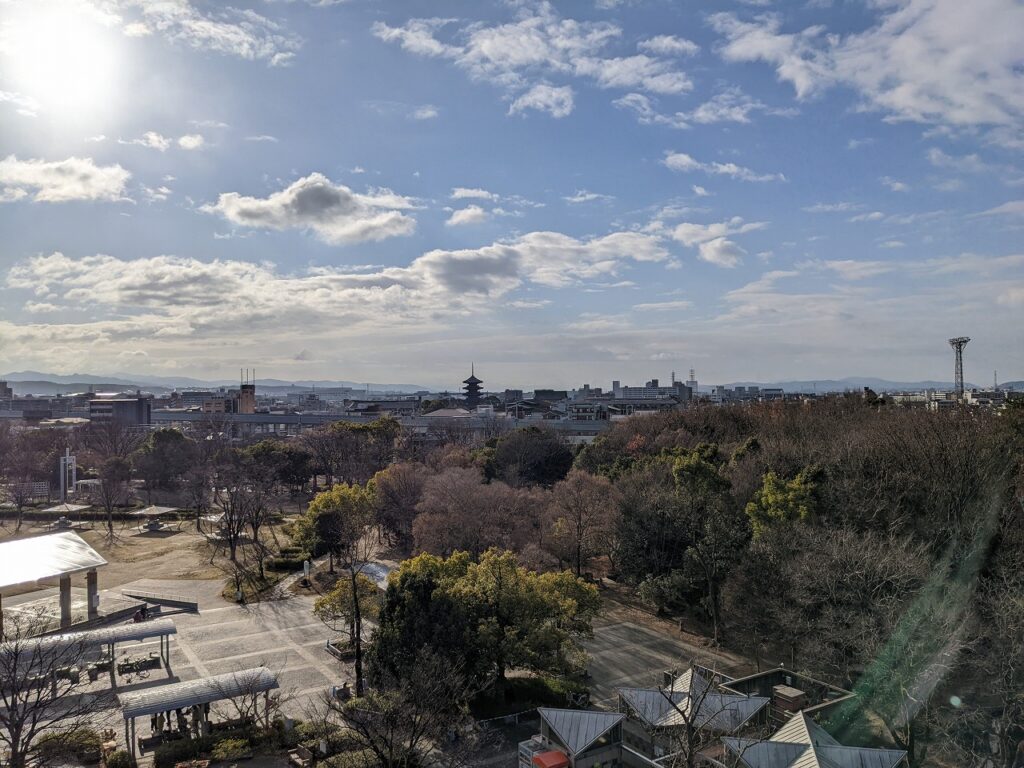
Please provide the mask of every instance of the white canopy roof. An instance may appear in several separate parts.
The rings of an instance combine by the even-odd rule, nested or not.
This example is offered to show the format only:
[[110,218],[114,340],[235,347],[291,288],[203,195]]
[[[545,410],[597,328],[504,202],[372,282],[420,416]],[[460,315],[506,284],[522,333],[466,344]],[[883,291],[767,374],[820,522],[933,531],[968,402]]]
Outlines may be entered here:
[[195,680],[160,686],[144,690],[122,693],[119,698],[125,720],[188,707],[269,691],[279,687],[276,676],[264,666]]
[[63,503],[42,511],[45,513],[56,514],[71,514],[83,511],[90,508],[90,504],[79,504]]
[[156,506],[149,506],[129,513],[134,516],[156,517],[177,512],[179,508]]
[[88,631],[67,633],[4,643],[0,644],[0,655],[17,653],[27,661],[33,658],[46,656],[47,651],[101,646],[114,643],[146,640],[155,637],[174,635],[177,631],[173,621],[169,617],[146,622],[136,622],[111,626]]
[[32,584],[49,579],[82,573],[106,565],[107,561],[76,533],[68,531],[0,543],[0,590],[8,588]]

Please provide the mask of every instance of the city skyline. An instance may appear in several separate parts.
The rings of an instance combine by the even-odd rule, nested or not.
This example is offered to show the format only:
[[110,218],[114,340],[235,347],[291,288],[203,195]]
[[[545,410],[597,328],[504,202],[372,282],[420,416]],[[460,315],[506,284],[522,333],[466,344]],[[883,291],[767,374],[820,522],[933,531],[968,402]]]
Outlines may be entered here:
[[946,338],[969,334],[964,373],[971,382],[1024,379],[1024,161],[1024,92],[1018,36],[1024,9],[1012,0],[985,0],[984,8],[942,0],[861,4],[733,2],[706,11],[662,2],[494,3],[250,2],[231,7],[183,0],[150,5],[132,0],[49,0],[3,4],[0,16],[0,283],[0,369],[230,379],[238,368],[255,365],[266,378],[385,381],[448,386],[474,359],[484,381],[567,386],[698,372],[701,382],[770,381],[873,376],[895,380],[951,379],[954,364]]

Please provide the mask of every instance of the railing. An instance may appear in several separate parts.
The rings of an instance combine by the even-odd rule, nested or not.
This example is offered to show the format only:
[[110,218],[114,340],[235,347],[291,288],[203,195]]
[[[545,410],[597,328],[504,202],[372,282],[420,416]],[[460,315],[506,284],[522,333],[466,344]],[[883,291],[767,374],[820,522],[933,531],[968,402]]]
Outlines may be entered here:
[[175,607],[180,607],[189,609],[198,613],[198,602],[192,599],[182,595],[178,595],[158,593],[140,590],[128,589],[120,591],[123,596],[157,604],[163,604]]

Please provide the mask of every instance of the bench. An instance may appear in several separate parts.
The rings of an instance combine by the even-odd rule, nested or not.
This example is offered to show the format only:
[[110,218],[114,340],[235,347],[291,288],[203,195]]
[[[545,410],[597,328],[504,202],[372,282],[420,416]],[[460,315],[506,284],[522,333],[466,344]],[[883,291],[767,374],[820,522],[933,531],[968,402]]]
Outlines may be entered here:
[[297,768],[311,768],[314,762],[313,755],[309,749],[301,745],[288,752],[288,764]]

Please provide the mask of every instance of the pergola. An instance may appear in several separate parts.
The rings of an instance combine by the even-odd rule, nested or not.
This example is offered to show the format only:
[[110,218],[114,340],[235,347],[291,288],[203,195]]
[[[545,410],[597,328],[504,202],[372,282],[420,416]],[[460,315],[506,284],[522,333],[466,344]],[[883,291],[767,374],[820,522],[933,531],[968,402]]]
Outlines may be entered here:
[[147,518],[147,523],[144,524],[147,529],[154,531],[160,530],[163,526],[160,518],[178,512],[178,508],[173,507],[149,506],[129,513],[132,517]]
[[3,631],[2,597],[4,590],[27,586],[54,579],[59,581],[60,627],[65,628],[71,625],[71,577],[82,573],[86,574],[88,620],[98,618],[98,589],[97,568],[107,565],[107,561],[75,532],[61,532],[0,543],[0,638]]
[[[27,640],[0,643],[0,659],[14,654],[13,666],[20,668],[37,664],[42,659],[60,659],[66,656],[78,662],[78,657],[83,650],[95,648],[105,648],[110,662],[111,683],[116,685],[114,658],[117,644],[125,642],[144,641],[155,637],[160,639],[160,658],[165,667],[169,669],[170,649],[170,636],[178,634],[172,619],[166,618],[151,621],[117,625],[93,630],[45,636]],[[4,668],[11,668],[11,663]]]
[[[140,717],[165,715],[170,726],[170,714],[180,710],[191,710],[196,735],[205,734],[209,728],[208,705],[215,702],[263,694],[266,711],[269,718],[269,692],[279,687],[276,675],[264,666],[120,694],[119,699],[125,724],[125,738],[134,761],[137,746],[135,720]],[[191,735],[187,732],[179,735],[187,738]]]
[[81,513],[89,509],[91,505],[87,504],[62,503],[55,506],[43,510],[44,513],[61,515],[52,526],[59,528],[69,528],[73,526],[69,516]]

